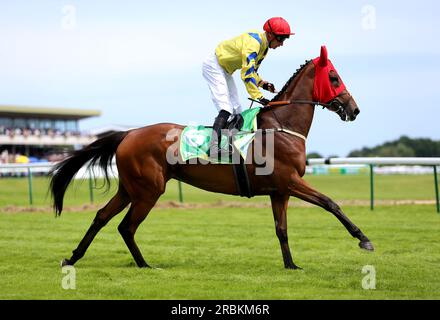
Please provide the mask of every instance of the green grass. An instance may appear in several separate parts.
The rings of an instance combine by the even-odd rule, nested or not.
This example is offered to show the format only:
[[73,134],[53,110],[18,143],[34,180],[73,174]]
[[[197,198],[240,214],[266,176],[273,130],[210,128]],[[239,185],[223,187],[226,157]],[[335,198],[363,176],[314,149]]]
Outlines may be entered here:
[[[343,207],[350,219],[361,228],[377,248],[374,253],[362,251],[336,218],[320,208],[291,206],[289,210],[289,239],[295,263],[303,267],[302,271],[284,270],[278,241],[275,234],[271,209],[265,205],[253,208],[217,206],[219,201],[243,202],[247,204],[268,202],[268,197],[243,198],[206,192],[183,184],[184,203],[207,204],[199,208],[155,208],[138,230],[136,239],[147,261],[154,269],[138,269],[117,230],[124,213],[117,216],[99,233],[86,254],[76,265],[76,290],[62,290],[61,282],[64,276],[59,265],[61,259],[70,255],[84,235],[97,211],[80,207],[90,203],[88,181],[76,182],[66,193],[65,206],[72,208],[56,219],[49,207],[51,198],[47,196],[48,178],[34,177],[33,182],[34,207],[43,208],[37,211],[28,210],[27,180],[23,178],[0,178],[0,299],[440,299],[440,282],[437,272],[440,261],[440,215],[436,214],[434,205],[377,206],[373,212],[367,206]],[[376,200],[435,200],[432,175],[403,176],[387,176],[375,175]],[[312,186],[335,200],[370,200],[369,175],[342,175],[332,174],[324,176],[305,176]],[[364,290],[360,284],[366,275],[361,272],[364,265],[374,265],[377,281],[375,290]],[[170,181],[160,202],[178,201],[178,187],[176,181]],[[109,193],[94,188],[94,202],[99,205],[108,202],[117,185],[114,180]]]
[[[372,253],[359,250],[356,239],[352,239],[335,217],[319,208],[289,208],[289,237],[294,261],[305,270],[284,270],[279,245],[274,230],[272,214],[269,208],[254,208],[154,209],[138,230],[136,239],[148,263],[159,269],[138,269],[116,229],[124,214],[115,217],[97,236],[83,259],[76,264],[76,290],[63,290],[61,284],[63,276],[58,262],[64,257],[69,257],[93,219],[95,212],[66,212],[59,218],[54,218],[52,213],[0,213],[0,299],[440,299],[440,281],[438,275],[438,266],[440,262],[440,218],[430,206],[412,206],[378,207],[373,213],[367,207],[347,207],[343,209],[374,243],[376,251]],[[364,276],[361,271],[364,265],[373,265],[376,271],[376,290],[364,290],[361,285]]]

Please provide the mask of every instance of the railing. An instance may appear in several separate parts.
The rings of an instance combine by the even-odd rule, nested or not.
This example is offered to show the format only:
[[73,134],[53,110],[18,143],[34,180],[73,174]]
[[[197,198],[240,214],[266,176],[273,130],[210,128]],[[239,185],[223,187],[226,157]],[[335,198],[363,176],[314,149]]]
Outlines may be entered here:
[[440,166],[440,158],[430,157],[419,157],[415,158],[405,157],[365,157],[361,157],[357,158],[332,158],[310,159],[307,161],[307,165],[328,165],[337,164],[341,165],[348,164],[359,164],[368,165],[370,168],[370,209],[374,211],[374,166],[381,165],[412,165],[431,166],[433,167],[434,181],[434,188],[436,199],[436,204],[437,212],[440,213],[440,207],[439,192],[437,170],[437,166]]
[[[23,175],[27,176],[28,180],[28,189],[29,203],[32,207],[33,203],[33,173],[45,173],[47,174],[56,163],[52,162],[47,162],[43,163],[18,164],[0,164],[0,174],[9,173],[15,175]],[[93,190],[93,179],[92,174],[93,173],[89,172],[89,188],[90,200],[92,204],[94,199]]]
[[[306,162],[308,166],[321,165],[350,165],[357,164],[368,165],[370,170],[370,209],[374,211],[374,166],[385,165],[409,165],[432,166],[434,177],[434,189],[436,200],[436,204],[437,212],[440,213],[440,206],[438,180],[437,166],[440,166],[440,158],[402,158],[392,157],[388,158],[384,157],[378,158],[344,158],[310,159]],[[33,201],[32,176],[34,172],[47,173],[52,168],[55,163],[37,163],[33,164],[0,164],[0,173],[5,172],[24,174],[28,177],[29,204],[32,205]],[[89,190],[90,200],[93,204],[94,199],[93,188],[93,179],[91,171],[87,172],[83,171],[82,174],[77,174],[80,176],[88,175],[89,183]],[[179,194],[179,201],[183,203],[183,196],[181,182],[178,182]],[[113,167],[113,171],[116,172],[115,167]]]

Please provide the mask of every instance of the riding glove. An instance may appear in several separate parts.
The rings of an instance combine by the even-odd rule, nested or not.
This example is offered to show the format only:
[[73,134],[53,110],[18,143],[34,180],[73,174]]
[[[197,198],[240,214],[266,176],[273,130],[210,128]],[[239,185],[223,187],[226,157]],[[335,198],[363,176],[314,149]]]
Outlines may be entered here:
[[258,99],[261,104],[265,106],[267,106],[269,103],[271,101],[263,97],[259,99]]
[[268,82],[264,82],[266,83],[263,83],[262,88],[265,90],[269,91],[273,93],[275,92],[275,89],[274,84]]

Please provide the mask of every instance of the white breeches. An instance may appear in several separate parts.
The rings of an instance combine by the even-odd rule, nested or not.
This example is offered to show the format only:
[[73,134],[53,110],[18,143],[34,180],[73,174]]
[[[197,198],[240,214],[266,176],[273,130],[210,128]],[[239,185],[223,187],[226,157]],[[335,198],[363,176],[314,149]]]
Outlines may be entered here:
[[203,75],[207,82],[210,90],[212,99],[218,111],[225,110],[233,114],[241,113],[242,109],[240,104],[236,86],[233,77],[224,70],[219,64],[215,53],[212,53],[204,60],[202,69]]

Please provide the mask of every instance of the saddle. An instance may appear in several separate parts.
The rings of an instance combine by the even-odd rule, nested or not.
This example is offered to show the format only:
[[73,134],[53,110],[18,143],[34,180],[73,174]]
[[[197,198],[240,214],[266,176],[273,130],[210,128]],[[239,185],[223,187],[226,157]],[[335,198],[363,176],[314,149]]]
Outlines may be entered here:
[[[241,114],[235,115],[229,120],[226,126],[227,134],[222,135],[220,144],[221,148],[217,162],[213,163],[224,164],[232,164],[234,174],[237,188],[241,196],[252,197],[253,193],[250,185],[245,161],[248,153],[248,149],[254,138],[257,127],[257,118],[260,108],[253,108],[245,111]],[[208,154],[212,132],[212,127],[198,126],[186,126],[181,134],[179,151],[182,159],[185,161],[195,158],[199,158],[209,160]]]

